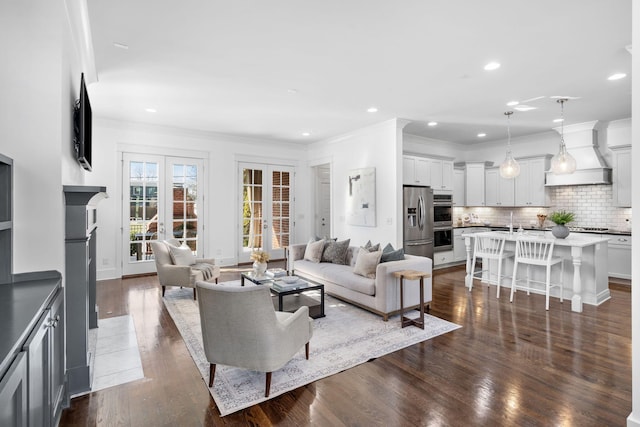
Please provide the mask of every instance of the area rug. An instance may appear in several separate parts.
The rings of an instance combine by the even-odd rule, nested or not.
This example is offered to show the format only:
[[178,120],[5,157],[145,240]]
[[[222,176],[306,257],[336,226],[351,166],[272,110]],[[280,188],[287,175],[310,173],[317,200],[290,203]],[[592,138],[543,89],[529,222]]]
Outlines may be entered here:
[[[399,316],[393,316],[386,323],[378,316],[326,295],[325,300],[325,317],[314,320],[312,338],[310,342],[310,360],[305,359],[303,347],[284,368],[273,373],[269,399],[264,397],[265,373],[221,365],[216,366],[214,386],[209,389],[222,416],[241,410],[315,381],[343,371],[375,358],[454,330],[460,326],[433,316],[425,315],[425,330],[414,327],[400,328]],[[173,289],[164,296],[164,303],[178,328],[206,384],[209,377],[209,365],[204,354],[197,300],[193,301],[193,290],[186,289]],[[420,313],[413,311],[413,316]]]

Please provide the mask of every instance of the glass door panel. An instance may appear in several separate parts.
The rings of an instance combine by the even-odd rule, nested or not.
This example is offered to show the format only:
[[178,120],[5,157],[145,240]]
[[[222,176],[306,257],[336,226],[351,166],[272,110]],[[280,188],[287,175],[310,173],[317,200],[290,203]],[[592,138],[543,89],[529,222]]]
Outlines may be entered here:
[[260,249],[269,252],[272,259],[278,259],[284,256],[283,248],[289,245],[292,221],[291,214],[293,169],[288,167],[269,165],[244,163],[240,165],[240,170],[242,187],[241,222],[241,249],[239,255],[239,262],[248,262],[251,251]]

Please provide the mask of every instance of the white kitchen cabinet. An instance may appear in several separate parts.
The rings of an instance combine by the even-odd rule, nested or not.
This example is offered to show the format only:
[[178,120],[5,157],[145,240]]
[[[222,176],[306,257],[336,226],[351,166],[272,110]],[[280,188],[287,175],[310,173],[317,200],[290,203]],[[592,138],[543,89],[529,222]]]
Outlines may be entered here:
[[613,156],[613,169],[612,173],[613,181],[613,193],[614,205],[620,207],[631,207],[631,194],[632,187],[631,172],[632,165],[631,158],[631,146],[623,146],[625,147],[612,148]]
[[433,257],[433,264],[435,266],[433,267],[451,263],[454,261],[454,252],[453,250],[450,250],[446,251],[434,252]]
[[465,165],[465,206],[485,206],[485,162],[467,162]]
[[430,159],[430,185],[435,192],[443,191],[446,192],[453,192],[453,163],[452,161],[437,159]]
[[631,235],[619,235],[607,234],[603,236],[609,238],[608,245],[608,275],[611,277],[627,279],[631,279],[631,271],[632,265],[631,254],[632,250]]
[[515,201],[514,194],[514,180],[502,178],[499,172],[499,167],[487,168],[485,172],[485,206],[495,206],[499,207],[504,206],[514,206]]
[[459,207],[463,207],[465,204],[465,173],[464,169],[458,168],[453,169],[453,187],[452,202],[453,206]]
[[465,231],[465,228],[455,228],[453,231],[453,243],[454,261],[458,262],[466,260],[466,249],[464,239],[461,234]]
[[545,186],[545,173],[549,168],[549,163],[552,155],[541,156],[516,159],[520,166],[520,175],[514,179],[515,197],[515,206],[529,207],[542,206],[550,206],[549,192]]
[[414,156],[403,156],[403,184],[408,185],[422,185],[427,186],[431,185],[430,160],[425,158]]

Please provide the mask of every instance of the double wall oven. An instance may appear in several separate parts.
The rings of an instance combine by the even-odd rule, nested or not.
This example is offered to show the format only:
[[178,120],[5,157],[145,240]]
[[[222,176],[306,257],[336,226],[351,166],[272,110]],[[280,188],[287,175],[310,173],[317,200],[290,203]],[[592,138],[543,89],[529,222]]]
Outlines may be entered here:
[[452,250],[453,248],[453,240],[452,213],[453,207],[451,194],[433,194],[433,226],[434,233],[433,242],[434,252]]

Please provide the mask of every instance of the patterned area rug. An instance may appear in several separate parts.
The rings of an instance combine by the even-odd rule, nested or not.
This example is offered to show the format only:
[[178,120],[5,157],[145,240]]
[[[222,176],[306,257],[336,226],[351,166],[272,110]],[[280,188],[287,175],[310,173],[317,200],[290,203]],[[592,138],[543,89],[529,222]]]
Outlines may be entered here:
[[[460,326],[433,316],[425,315],[425,330],[414,327],[399,328],[399,316],[394,316],[386,323],[380,317],[326,295],[325,304],[326,317],[314,320],[314,330],[310,345],[310,359],[306,361],[303,347],[285,367],[273,373],[269,398],[264,398],[265,374],[222,365],[217,366],[214,384],[209,390],[223,416],[254,405],[325,377],[335,374],[391,352],[460,328]],[[193,300],[193,289],[173,289],[164,296],[164,303],[178,328],[206,384],[208,384],[209,366],[204,354],[197,302]],[[420,313],[413,311],[414,316]]]

